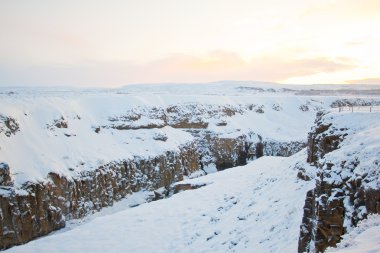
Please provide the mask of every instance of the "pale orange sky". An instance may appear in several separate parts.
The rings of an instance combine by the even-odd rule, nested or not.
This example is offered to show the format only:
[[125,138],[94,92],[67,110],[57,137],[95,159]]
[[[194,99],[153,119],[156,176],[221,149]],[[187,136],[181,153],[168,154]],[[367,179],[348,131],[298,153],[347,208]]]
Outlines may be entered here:
[[380,0],[374,0],[228,0],[194,0],[190,1],[176,0],[111,0],[107,1],[93,0],[2,0],[0,4],[0,86],[29,85],[117,86],[133,83],[182,82],[206,82],[224,80],[247,80],[289,83],[359,83],[380,84]]

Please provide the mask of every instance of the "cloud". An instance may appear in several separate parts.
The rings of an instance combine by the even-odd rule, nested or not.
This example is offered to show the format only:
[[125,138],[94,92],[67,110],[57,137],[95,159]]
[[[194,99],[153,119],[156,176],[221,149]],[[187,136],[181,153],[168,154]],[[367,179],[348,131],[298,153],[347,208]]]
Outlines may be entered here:
[[144,64],[135,64],[127,62],[89,62],[78,65],[62,65],[40,66],[25,68],[18,67],[14,68],[0,66],[0,85],[6,86],[19,85],[55,85],[108,86],[118,86],[133,83],[182,82],[206,82],[222,80],[252,80],[274,82],[285,80],[294,77],[306,76],[321,73],[331,73],[356,68],[352,59],[342,57],[334,58],[321,57],[309,58],[282,58],[275,54],[246,61],[235,53],[218,50],[202,56],[195,56],[176,54],[159,60]]
[[364,78],[366,79],[350,80],[345,81],[346,83],[351,84],[375,84],[380,85],[380,78]]
[[177,81],[183,78],[190,81],[198,81],[235,80],[254,80],[275,82],[280,81],[294,77],[306,76],[321,73],[329,73],[343,71],[357,67],[352,59],[341,57],[332,59],[326,57],[304,58],[282,58],[276,55],[272,55],[265,57],[255,58],[248,61],[244,60],[236,54],[222,51],[216,51],[206,56],[200,57],[194,57],[181,55],[177,55],[158,62],[152,62],[147,69],[153,69],[161,73],[167,73],[166,78],[173,79],[167,81]]

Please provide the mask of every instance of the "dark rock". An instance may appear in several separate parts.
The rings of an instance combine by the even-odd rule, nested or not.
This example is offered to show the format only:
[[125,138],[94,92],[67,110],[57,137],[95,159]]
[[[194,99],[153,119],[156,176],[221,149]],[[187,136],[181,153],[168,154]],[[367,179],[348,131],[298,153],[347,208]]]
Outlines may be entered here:
[[0,186],[11,186],[13,185],[10,174],[10,169],[8,164],[4,163],[0,163]]
[[[317,117],[316,125],[308,135],[308,155],[307,162],[315,166],[317,171],[317,175],[315,188],[307,193],[304,209],[304,213],[300,230],[298,252],[318,252],[324,252],[327,247],[335,247],[340,240],[346,229],[343,224],[345,219],[351,220],[351,226],[356,226],[359,221],[367,217],[367,213],[379,213],[380,209],[380,189],[367,189],[363,187],[363,178],[367,177],[366,172],[361,175],[356,175],[353,171],[360,163],[360,159],[353,159],[348,162],[344,160],[336,164],[330,163],[324,161],[324,155],[337,149],[347,135],[346,128],[335,129],[332,124],[326,124],[321,120],[324,115],[320,113]],[[302,173],[299,173],[298,177],[302,178]],[[345,176],[338,176],[343,173]],[[344,200],[348,200],[345,204]]]
[[217,125],[215,126],[227,126],[227,122],[219,122],[215,124]]
[[264,154],[264,144],[262,142],[258,142],[256,145],[256,157],[259,158],[263,156]]
[[54,121],[54,126],[58,128],[68,128],[68,122],[62,117],[59,119]]
[[263,114],[264,112],[264,106],[262,105],[260,106],[256,109],[255,110],[256,114],[257,113]]
[[4,134],[8,137],[9,137],[13,134],[14,136],[20,129],[19,125],[15,119],[11,117],[7,117],[0,114],[0,133],[4,132]]
[[175,184],[174,187],[173,192],[174,194],[184,191],[197,189],[206,185],[207,184],[193,184],[188,183],[184,184]]
[[166,135],[162,134],[155,134],[153,137],[154,140],[166,142],[168,138]]
[[306,104],[302,105],[298,108],[302,111],[305,112],[306,112],[310,110],[308,105]]

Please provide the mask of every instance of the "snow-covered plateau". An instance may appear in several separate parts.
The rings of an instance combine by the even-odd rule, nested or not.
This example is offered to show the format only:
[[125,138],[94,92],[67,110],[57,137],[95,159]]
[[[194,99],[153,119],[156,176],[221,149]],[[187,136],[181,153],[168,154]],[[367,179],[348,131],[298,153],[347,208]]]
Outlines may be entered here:
[[223,82],[210,84],[164,85],[134,85],[116,89],[37,88],[0,88],[0,248],[4,249],[47,235],[27,244],[10,248],[10,252],[127,252],[321,252],[338,243],[344,234],[351,231],[372,213],[380,213],[380,182],[379,178],[380,136],[380,86],[299,86],[237,82]]

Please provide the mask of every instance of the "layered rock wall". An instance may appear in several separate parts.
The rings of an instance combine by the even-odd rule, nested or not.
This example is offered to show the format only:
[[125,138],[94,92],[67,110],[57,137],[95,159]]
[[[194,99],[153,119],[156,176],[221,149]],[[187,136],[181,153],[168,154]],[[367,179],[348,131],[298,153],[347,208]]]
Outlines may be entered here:
[[199,156],[194,143],[181,148],[179,152],[169,151],[160,156],[148,159],[137,158],[133,160],[109,163],[93,171],[83,172],[78,178],[67,178],[54,173],[50,173],[46,182],[26,184],[21,190],[17,190],[12,187],[1,186],[0,191],[0,249],[4,249],[14,245],[21,244],[65,226],[65,219],[81,218],[90,213],[107,206],[112,206],[114,202],[119,200],[131,193],[145,189],[151,191],[163,187],[168,189],[172,183],[182,180],[184,176],[199,169]]
[[193,130],[191,132],[197,140],[200,154],[201,154],[201,162],[203,166],[207,166],[213,163],[218,171],[238,166],[246,165],[249,160],[253,160],[262,156],[277,156],[288,157],[298,152],[306,146],[305,142],[295,141],[284,142],[272,140],[262,140],[262,137],[258,138],[250,138],[254,133],[243,134],[235,138],[228,138],[222,137],[207,131]]
[[316,184],[314,189],[310,190],[307,194],[305,202],[303,220],[300,228],[300,232],[298,252],[324,252],[327,247],[335,247],[337,243],[341,241],[341,236],[363,219],[370,213],[380,213],[380,190],[369,187],[369,183],[378,176],[375,175],[369,176],[365,169],[358,169],[362,158],[349,155],[346,157],[340,155],[338,160],[331,161],[325,158],[326,154],[339,149],[343,142],[348,136],[348,129],[343,127],[338,128],[332,123],[327,122],[323,120],[324,115],[320,114],[317,119],[316,125],[309,134],[308,139],[308,156],[307,161],[311,164],[315,166],[316,174]]

